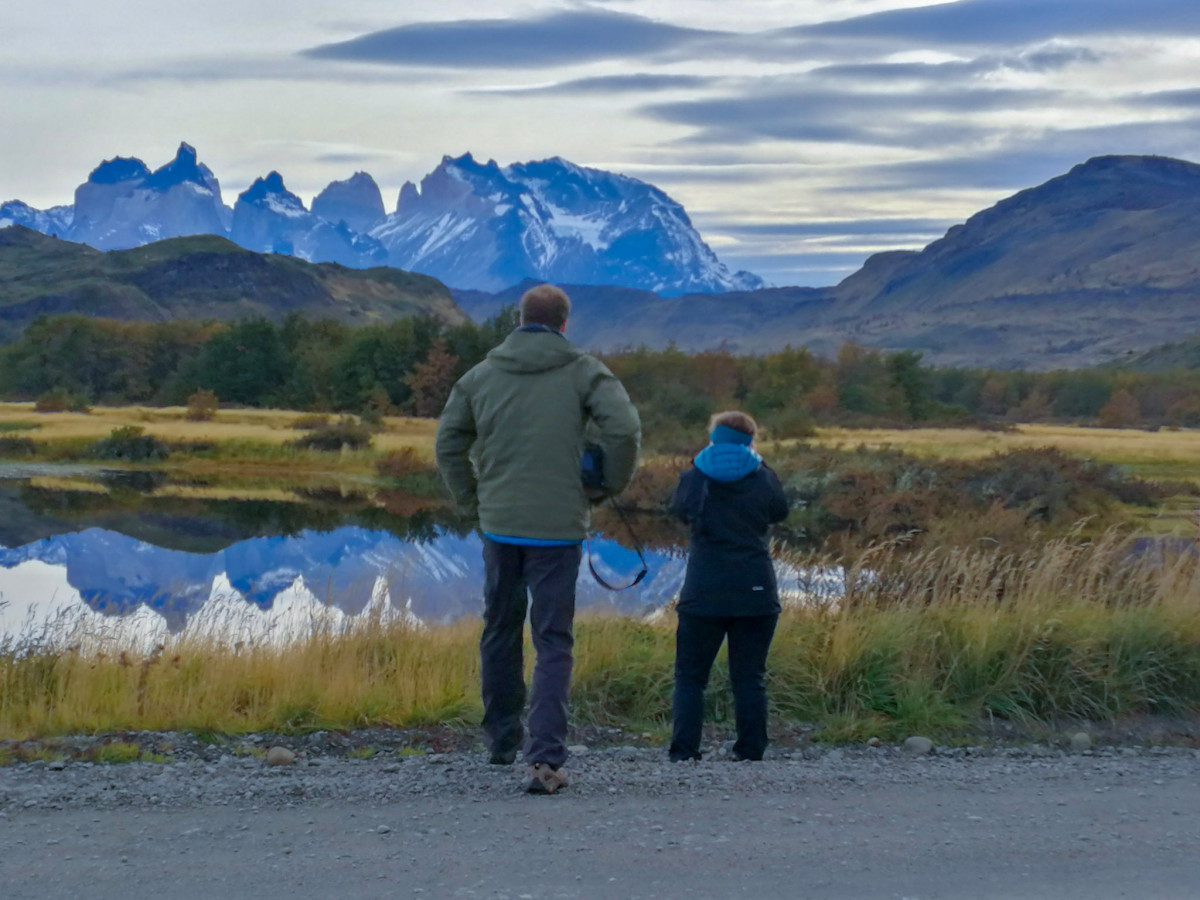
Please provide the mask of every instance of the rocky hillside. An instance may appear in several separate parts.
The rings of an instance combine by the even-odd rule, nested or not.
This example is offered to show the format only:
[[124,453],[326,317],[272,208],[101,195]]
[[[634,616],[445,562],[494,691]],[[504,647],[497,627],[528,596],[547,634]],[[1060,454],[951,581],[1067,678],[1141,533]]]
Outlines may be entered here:
[[129,250],[104,252],[84,245],[53,238],[19,225],[0,229],[0,338],[11,337],[36,316],[73,312],[125,319],[233,319],[259,315],[276,321],[293,312],[355,324],[385,321],[426,312],[451,323],[464,319],[445,286],[431,278],[390,268],[354,270],[331,264],[312,264],[296,258],[250,252],[218,236],[176,238]]

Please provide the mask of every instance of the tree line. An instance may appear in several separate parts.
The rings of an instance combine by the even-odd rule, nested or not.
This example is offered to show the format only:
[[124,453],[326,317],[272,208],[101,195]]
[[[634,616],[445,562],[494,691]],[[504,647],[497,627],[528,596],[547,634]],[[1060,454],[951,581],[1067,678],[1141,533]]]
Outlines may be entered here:
[[[278,324],[259,318],[230,323],[117,321],[76,314],[37,318],[15,342],[0,350],[0,395],[8,399],[37,399],[52,394],[86,404],[182,405],[198,391],[211,391],[222,404],[368,414],[438,415],[453,383],[516,326],[516,311],[508,308],[486,323],[449,326],[422,315],[384,324],[353,328],[336,322],[292,316]],[[716,410],[733,407],[746,409],[779,436],[802,436],[819,424],[890,425],[1068,421],[1119,427],[1200,426],[1200,371],[1149,374],[1117,369],[1091,369],[1038,372],[929,367],[915,351],[885,352],[846,343],[834,359],[823,359],[800,347],[761,356],[736,356],[725,351],[633,350],[604,356],[640,408],[648,431],[662,438],[693,433]]]

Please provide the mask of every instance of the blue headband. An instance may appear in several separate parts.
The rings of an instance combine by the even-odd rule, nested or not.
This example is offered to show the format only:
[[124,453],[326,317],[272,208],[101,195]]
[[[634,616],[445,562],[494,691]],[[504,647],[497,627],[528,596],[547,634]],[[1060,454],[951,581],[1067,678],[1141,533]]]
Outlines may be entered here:
[[717,425],[712,431],[710,435],[711,442],[715,444],[739,444],[749,446],[754,440],[754,436],[725,425]]

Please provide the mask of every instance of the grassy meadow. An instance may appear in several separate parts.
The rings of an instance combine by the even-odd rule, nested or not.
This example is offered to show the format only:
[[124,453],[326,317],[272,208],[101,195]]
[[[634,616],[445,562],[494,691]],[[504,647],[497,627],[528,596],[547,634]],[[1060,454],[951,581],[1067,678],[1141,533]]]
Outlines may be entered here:
[[[1068,526],[1091,509],[1064,504],[1057,529],[1008,546],[983,531],[957,543],[931,531],[925,544],[904,546],[899,537],[860,544],[836,559],[783,551],[791,563],[847,565],[849,592],[836,606],[793,604],[783,616],[772,652],[769,689],[777,727],[813,726],[827,739],[897,738],[917,731],[943,737],[972,733],[994,717],[1030,724],[1065,718],[1101,720],[1128,714],[1191,713],[1200,708],[1200,571],[1193,555],[1176,557],[1134,550],[1137,535],[1194,536],[1200,468],[1200,431],[1148,431],[1023,424],[1002,432],[967,429],[821,429],[803,444],[806,454],[828,451],[852,460],[858,448],[888,448],[918,460],[985,461],[1011,451],[1046,448],[1116,466],[1140,478],[1179,483],[1152,504],[1108,508],[1100,526]],[[172,639],[151,655],[107,655],[26,645],[0,647],[0,741],[82,732],[175,729],[231,733],[475,723],[479,718],[477,622],[430,628],[358,621],[337,632],[320,631],[293,646],[225,646],[215,641]],[[368,487],[390,476],[381,461],[398,459],[396,477],[431,468],[435,420],[385,416],[365,449],[328,452],[293,448],[302,414],[287,410],[220,409],[211,421],[189,421],[186,408],[98,407],[87,413],[38,413],[27,403],[0,403],[0,437],[31,437],[38,450],[24,462],[80,460],[83,448],[128,424],[181,448],[162,461],[135,464],[192,476],[155,487],[161,497],[299,500],[292,484]],[[648,620],[585,615],[578,624],[573,709],[577,722],[661,733],[668,723],[673,659],[673,614],[667,611]],[[682,460],[650,456],[630,501],[650,507],[661,500]],[[711,722],[730,728],[732,709],[723,660],[719,661],[709,698]],[[763,452],[799,485],[810,455],[786,467],[797,441],[767,442]],[[105,490],[81,476],[37,472],[31,485],[54,489]],[[977,517],[985,524],[999,516],[1010,533],[1026,530],[1028,510],[1016,506]],[[851,509],[876,475],[864,468],[849,493],[829,495]],[[898,493],[886,512],[902,521],[923,501]],[[940,527],[963,532],[961,517]],[[830,511],[851,516],[830,500]]]

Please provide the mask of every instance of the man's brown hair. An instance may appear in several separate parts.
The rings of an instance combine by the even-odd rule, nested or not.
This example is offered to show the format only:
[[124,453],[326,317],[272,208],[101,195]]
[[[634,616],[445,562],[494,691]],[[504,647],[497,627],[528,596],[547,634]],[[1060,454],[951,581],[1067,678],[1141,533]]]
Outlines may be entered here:
[[758,426],[754,419],[746,413],[731,410],[714,414],[710,420],[709,427],[710,431],[721,425],[737,430],[752,437],[757,434]]
[[542,325],[561,331],[570,315],[571,305],[568,296],[558,287],[548,284],[542,284],[528,290],[519,301],[521,325]]

